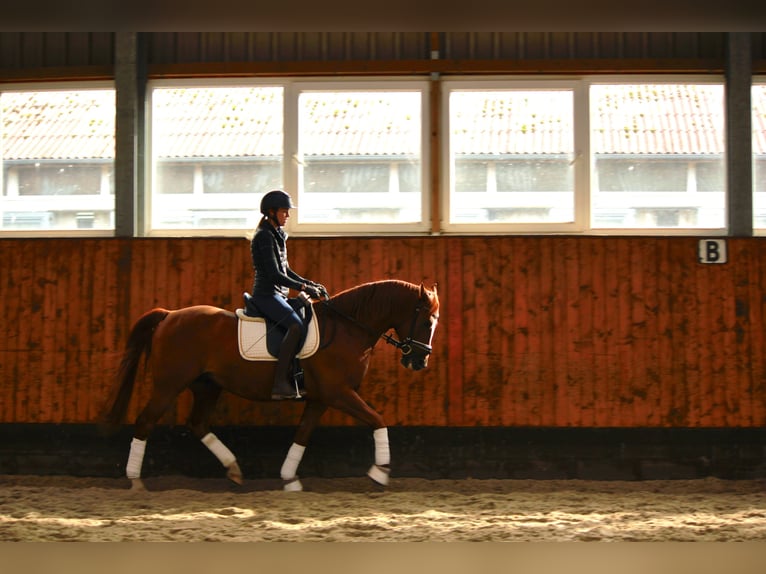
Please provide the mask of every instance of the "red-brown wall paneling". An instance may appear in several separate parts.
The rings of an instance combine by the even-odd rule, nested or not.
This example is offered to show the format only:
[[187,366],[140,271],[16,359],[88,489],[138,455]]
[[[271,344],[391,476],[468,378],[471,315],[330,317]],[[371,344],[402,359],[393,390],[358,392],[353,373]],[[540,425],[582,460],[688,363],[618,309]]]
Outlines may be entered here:
[[[582,427],[757,427],[766,424],[762,285],[766,285],[766,242],[760,239],[727,239],[728,263],[703,265],[697,261],[698,238],[480,236],[450,237],[290,238],[290,265],[301,274],[325,284],[332,293],[369,281],[393,278],[439,286],[441,317],[428,370],[415,373],[401,368],[395,348],[379,342],[362,394],[392,425]],[[109,389],[130,326],[145,311],[156,306],[171,308],[204,303],[235,309],[253,280],[245,238],[89,239],[0,239],[0,307],[0,423],[27,422],[84,423],[93,421]],[[295,425],[301,404],[253,403],[225,394],[216,413],[215,424],[254,425]],[[191,404],[186,392],[163,421],[184,424]],[[129,417],[134,417],[150,394],[150,381],[138,383]],[[330,410],[321,421],[326,425],[356,424],[349,417]]]

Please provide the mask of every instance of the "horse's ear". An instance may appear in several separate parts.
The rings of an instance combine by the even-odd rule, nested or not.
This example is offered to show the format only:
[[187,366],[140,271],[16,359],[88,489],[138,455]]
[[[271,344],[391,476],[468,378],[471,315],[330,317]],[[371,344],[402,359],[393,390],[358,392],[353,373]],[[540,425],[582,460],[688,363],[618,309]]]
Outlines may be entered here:
[[[428,299],[429,294],[429,290],[425,288],[424,284],[421,281],[420,288],[420,297],[426,299]],[[437,285],[435,282],[430,290],[430,293],[436,295],[437,293]]]

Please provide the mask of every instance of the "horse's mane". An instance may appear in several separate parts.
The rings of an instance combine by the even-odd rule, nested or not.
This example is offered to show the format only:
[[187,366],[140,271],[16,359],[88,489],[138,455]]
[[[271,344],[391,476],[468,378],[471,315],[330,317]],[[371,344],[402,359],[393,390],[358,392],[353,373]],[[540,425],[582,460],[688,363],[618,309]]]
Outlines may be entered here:
[[332,304],[352,316],[361,317],[367,314],[376,314],[380,312],[386,312],[392,309],[394,305],[401,304],[401,292],[411,291],[415,300],[419,295],[419,286],[405,281],[393,279],[365,283],[342,291],[331,298]]

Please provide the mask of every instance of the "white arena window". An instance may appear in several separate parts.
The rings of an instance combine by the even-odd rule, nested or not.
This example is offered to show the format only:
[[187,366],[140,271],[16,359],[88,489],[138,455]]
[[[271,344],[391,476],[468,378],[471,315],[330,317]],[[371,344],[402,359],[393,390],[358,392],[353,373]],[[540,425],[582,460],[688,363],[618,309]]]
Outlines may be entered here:
[[150,152],[148,218],[151,234],[216,234],[255,228],[260,217],[258,209],[261,196],[269,190],[283,187],[284,105],[284,87],[271,85],[169,83],[150,84]]
[[725,125],[724,89],[722,84],[668,82],[664,83],[632,83],[595,84],[590,86],[591,224],[594,229],[723,229],[726,224]]
[[427,159],[424,118],[427,114],[427,81],[289,81],[265,84],[220,81],[150,82],[149,115],[150,152],[148,218],[152,235],[188,235],[237,234],[254,228],[260,219],[259,202],[264,193],[279,188],[289,192],[297,206],[286,226],[292,234],[336,234],[366,232],[390,233],[424,231],[428,227]]
[[424,118],[427,118],[427,83],[420,81],[356,82],[324,82],[295,84],[294,92],[297,96],[297,122],[294,140],[290,151],[296,171],[289,174],[295,177],[298,205],[293,229],[300,232],[338,233],[374,230],[383,233],[427,230],[428,197],[427,188],[427,142]]
[[723,83],[709,79],[676,79],[599,77],[568,80],[528,78],[450,80],[444,81],[445,145],[442,180],[445,184],[444,219],[447,231],[530,233],[694,233],[703,230],[720,233],[726,227],[725,114]]
[[575,180],[575,97],[573,84],[552,83],[531,85],[524,82],[494,82],[482,87],[482,81],[446,81],[443,91],[447,122],[444,179],[448,195],[446,220],[450,229],[494,230],[499,231],[572,229],[576,221]]
[[108,83],[91,83],[86,86],[61,84],[51,87],[40,85],[28,86],[18,85],[0,92],[0,114],[2,118],[2,195],[0,199],[0,232],[7,234],[103,234],[114,229],[115,90]]

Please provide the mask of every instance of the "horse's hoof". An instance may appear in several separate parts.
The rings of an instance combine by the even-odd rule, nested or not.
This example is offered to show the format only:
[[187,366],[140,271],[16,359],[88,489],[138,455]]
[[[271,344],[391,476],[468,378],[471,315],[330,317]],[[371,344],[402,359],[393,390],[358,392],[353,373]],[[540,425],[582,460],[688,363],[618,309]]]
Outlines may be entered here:
[[135,479],[131,479],[131,486],[130,490],[134,492],[138,492],[147,491],[147,490],[143,482],[140,478],[133,478]]
[[299,478],[296,476],[291,479],[283,480],[283,490],[286,492],[298,492],[303,491],[303,487],[301,482]]
[[374,464],[368,471],[367,475],[375,482],[383,486],[387,486],[389,482],[390,478],[390,470],[387,466],[383,466]]
[[239,466],[237,462],[235,461],[227,467],[227,478],[238,485],[243,485],[243,475]]

